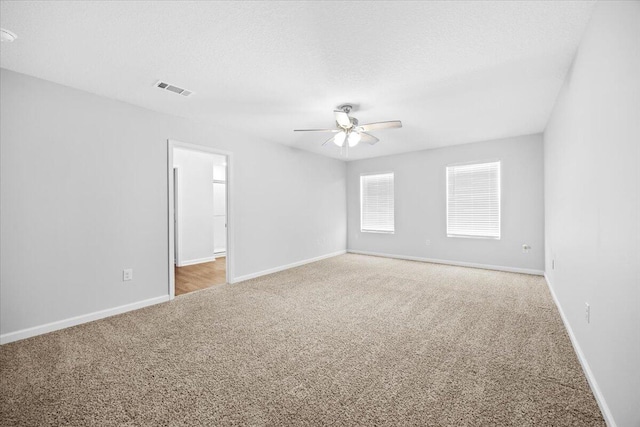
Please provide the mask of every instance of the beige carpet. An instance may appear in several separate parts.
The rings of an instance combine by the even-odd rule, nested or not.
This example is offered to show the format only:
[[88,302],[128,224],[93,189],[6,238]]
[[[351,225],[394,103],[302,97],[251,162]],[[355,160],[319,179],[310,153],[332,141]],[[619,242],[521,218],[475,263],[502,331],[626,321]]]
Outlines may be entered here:
[[0,347],[0,424],[24,426],[48,425],[145,426],[175,425],[206,426],[241,425],[264,426],[290,425],[375,426],[389,425],[472,426],[503,425],[526,426],[582,426],[605,425],[542,277],[354,255],[345,255],[235,285],[224,285],[186,295],[167,303]]

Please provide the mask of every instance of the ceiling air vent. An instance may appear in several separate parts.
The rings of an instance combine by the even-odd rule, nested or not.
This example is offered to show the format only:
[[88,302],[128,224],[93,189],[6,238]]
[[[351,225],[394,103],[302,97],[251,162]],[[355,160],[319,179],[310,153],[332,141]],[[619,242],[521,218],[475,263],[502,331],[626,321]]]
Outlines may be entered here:
[[162,90],[166,90],[183,96],[187,97],[193,94],[193,92],[176,86],[165,82],[159,81],[154,85]]

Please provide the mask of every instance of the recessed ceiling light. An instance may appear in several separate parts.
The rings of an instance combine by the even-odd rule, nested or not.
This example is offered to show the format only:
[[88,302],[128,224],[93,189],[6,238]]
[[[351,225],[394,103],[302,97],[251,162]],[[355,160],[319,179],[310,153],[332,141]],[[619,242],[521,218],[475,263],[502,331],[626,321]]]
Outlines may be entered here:
[[17,35],[14,33],[8,30],[1,28],[0,29],[0,40],[3,42],[13,42],[16,38],[17,40]]

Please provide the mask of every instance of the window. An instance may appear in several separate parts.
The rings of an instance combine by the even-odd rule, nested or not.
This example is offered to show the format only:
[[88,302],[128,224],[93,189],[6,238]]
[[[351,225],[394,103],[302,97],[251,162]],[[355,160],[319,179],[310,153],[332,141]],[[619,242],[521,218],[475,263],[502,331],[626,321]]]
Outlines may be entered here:
[[361,175],[360,179],[361,209],[361,232],[368,232],[394,233],[394,173],[384,173],[386,174],[365,175]]
[[487,163],[456,165],[446,167],[447,195],[447,237],[471,237],[500,239],[500,161]]

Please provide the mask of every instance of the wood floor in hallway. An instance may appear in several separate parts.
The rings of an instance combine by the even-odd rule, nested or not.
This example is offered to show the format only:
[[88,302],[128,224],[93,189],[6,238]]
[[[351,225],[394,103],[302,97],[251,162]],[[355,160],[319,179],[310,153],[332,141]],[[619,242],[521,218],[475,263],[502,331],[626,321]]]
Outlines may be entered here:
[[188,266],[175,268],[175,295],[177,296],[203,289],[213,286],[226,283],[226,257],[219,257],[214,261]]

